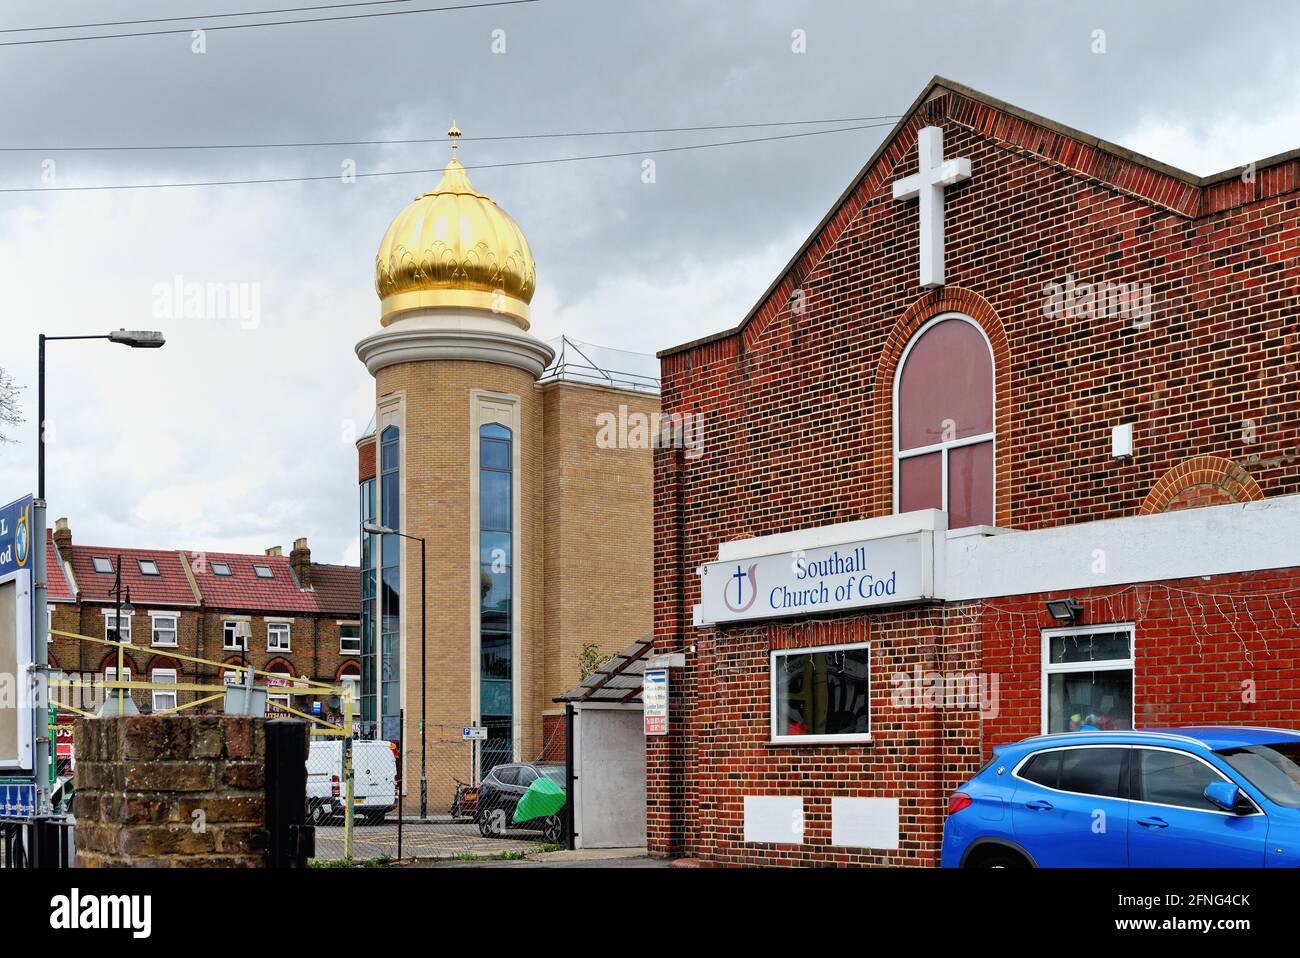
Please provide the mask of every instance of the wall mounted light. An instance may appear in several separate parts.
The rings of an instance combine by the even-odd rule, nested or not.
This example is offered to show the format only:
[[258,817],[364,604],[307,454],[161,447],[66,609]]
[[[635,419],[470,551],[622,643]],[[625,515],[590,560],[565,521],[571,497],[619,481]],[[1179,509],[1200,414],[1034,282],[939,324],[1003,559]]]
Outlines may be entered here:
[[1077,623],[1083,611],[1081,604],[1073,598],[1050,600],[1046,602],[1046,610],[1053,620],[1072,626]]

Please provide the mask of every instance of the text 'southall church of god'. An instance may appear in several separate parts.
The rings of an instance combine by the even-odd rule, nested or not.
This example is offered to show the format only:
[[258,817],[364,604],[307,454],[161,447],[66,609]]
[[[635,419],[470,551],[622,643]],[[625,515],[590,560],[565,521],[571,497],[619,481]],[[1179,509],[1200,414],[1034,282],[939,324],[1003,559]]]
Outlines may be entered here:
[[1210,724],[1300,725],[1300,389],[1297,366],[1300,283],[1300,150],[1208,177],[1193,176],[938,77],[931,82],[751,311],[732,329],[661,352],[662,412],[705,422],[703,454],[667,447],[654,450],[654,652],[672,656],[667,733],[647,739],[647,830],[651,852],[728,863],[937,864],[948,796],[1003,743],[1046,732]]

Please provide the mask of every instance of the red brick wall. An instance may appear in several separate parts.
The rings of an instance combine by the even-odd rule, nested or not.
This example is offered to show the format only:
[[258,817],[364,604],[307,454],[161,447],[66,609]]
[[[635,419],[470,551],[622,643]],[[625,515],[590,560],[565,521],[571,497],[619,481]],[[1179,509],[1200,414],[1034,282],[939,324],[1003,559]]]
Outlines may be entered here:
[[[1300,473],[1288,459],[1300,442],[1296,318],[1300,311],[1300,161],[1261,171],[1251,184],[1190,185],[952,93],[929,100],[861,180],[741,330],[663,356],[663,410],[705,416],[705,454],[692,461],[671,450],[655,454],[655,650],[697,649],[672,686],[673,734],[649,743],[647,776],[649,845],[656,854],[696,854],[722,861],[844,860],[823,842],[830,794],[889,793],[900,781],[920,782],[897,855],[857,857],[863,861],[931,861],[942,801],[980,746],[978,721],[940,730],[894,718],[887,737],[869,747],[767,747],[767,650],[793,627],[754,630],[692,629],[689,611],[698,598],[697,565],[714,559],[719,542],[884,515],[892,511],[892,386],[898,358],[912,330],[945,309],[962,309],[983,327],[993,346],[996,366],[997,522],[1010,528],[1033,529],[1208,503],[1220,492],[1235,501],[1300,492]],[[894,202],[889,184],[916,171],[916,131],[925,124],[944,127],[946,157],[970,157],[973,179],[947,190],[947,289],[926,293],[917,288],[917,204]],[[820,643],[828,629],[857,628],[887,635],[899,664],[935,656],[978,670],[980,639],[947,628],[935,635],[916,621],[926,613],[898,612],[809,626],[798,641]],[[1135,329],[1130,318],[1048,317],[1047,284],[1063,283],[1068,273],[1078,282],[1151,284],[1154,309],[1149,329]],[[754,790],[808,794],[808,843],[801,851],[748,848],[739,842],[741,796]],[[1191,677],[1201,649],[1169,622],[1170,658],[1149,663],[1139,688],[1180,722],[1202,691],[1237,677]],[[1007,724],[1014,707],[989,732],[1037,731],[1038,643],[1016,662],[1015,680],[1033,683],[1033,727]],[[1225,460],[1234,472],[1216,494],[1200,488],[1184,462],[1200,455]],[[1110,427],[1132,421],[1137,455],[1127,461],[1110,458]],[[1139,646],[1161,639],[1155,618],[1139,628]],[[1159,482],[1172,474],[1160,491],[1161,509],[1143,508]],[[1197,692],[1180,699],[1184,681]]]

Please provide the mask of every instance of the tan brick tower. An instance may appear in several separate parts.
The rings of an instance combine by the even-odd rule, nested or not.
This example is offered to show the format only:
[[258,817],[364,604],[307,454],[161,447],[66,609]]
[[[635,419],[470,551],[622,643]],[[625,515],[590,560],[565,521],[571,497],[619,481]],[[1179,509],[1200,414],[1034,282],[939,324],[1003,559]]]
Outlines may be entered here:
[[[402,710],[408,807],[415,808],[423,760],[429,810],[445,809],[456,778],[467,779],[473,770],[460,728],[478,723],[488,728],[480,770],[502,761],[533,761],[556,752],[543,737],[553,699],[579,681],[579,652],[588,643],[612,653],[649,630],[651,618],[651,449],[603,448],[596,442],[597,416],[629,411],[658,414],[657,388],[622,388],[616,383],[539,382],[556,352],[528,331],[537,271],[526,239],[515,221],[472,185],[454,150],[459,131],[452,125],[452,155],[436,188],[418,197],[393,219],[376,257],[376,288],[381,301],[381,330],[359,341],[355,350],[376,380],[375,429],[361,445],[362,520],[405,534],[363,535],[363,595],[363,719],[384,739],[396,740]],[[427,633],[421,646],[421,538],[426,544]]]

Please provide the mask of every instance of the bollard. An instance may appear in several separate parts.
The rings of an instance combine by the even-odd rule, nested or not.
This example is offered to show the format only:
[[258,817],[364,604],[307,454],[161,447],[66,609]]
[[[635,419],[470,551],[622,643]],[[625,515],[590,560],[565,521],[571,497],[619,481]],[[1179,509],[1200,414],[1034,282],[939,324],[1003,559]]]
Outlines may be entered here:
[[266,722],[266,801],[267,865],[271,868],[304,868],[314,853],[314,829],[306,824],[307,814],[306,788],[309,739],[307,723],[296,719],[274,719]]

